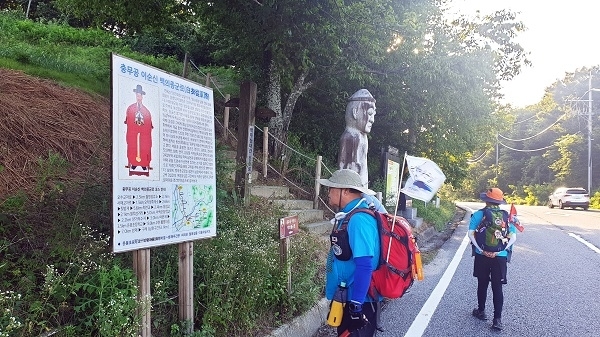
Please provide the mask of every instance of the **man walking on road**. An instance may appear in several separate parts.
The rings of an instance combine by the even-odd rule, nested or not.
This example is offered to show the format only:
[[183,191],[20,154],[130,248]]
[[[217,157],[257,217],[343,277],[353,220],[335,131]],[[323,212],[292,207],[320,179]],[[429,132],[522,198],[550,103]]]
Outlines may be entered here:
[[342,298],[345,303],[341,317],[341,323],[337,328],[337,336],[364,337],[373,337],[377,326],[377,313],[379,306],[379,298],[375,299],[371,298],[368,293],[372,273],[378,266],[380,250],[380,244],[376,219],[372,216],[362,212],[347,216],[352,210],[360,208],[368,208],[367,200],[362,195],[375,195],[373,191],[364,187],[359,174],[350,169],[341,169],[334,172],[329,179],[319,179],[319,183],[328,187],[328,203],[339,210],[334,219],[334,226],[330,236],[331,242],[331,248],[327,258],[326,297],[330,300],[334,299],[336,292],[343,292]]
[[478,307],[471,314],[481,320],[487,320],[485,309],[488,285],[491,281],[494,308],[493,329],[502,330],[503,326],[501,319],[504,299],[502,286],[507,283],[507,260],[510,256],[512,246],[516,240],[516,228],[508,220],[508,212],[500,209],[499,204],[507,204],[503,197],[503,192],[498,188],[492,188],[480,195],[480,199],[487,203],[484,208],[473,213],[470,221],[468,235],[473,246],[474,263],[473,276],[478,279],[477,294]]

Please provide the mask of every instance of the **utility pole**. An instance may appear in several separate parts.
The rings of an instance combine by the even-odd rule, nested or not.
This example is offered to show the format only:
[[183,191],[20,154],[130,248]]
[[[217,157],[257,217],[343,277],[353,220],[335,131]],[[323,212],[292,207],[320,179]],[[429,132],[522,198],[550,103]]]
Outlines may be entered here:
[[592,173],[592,167],[591,148],[592,126],[592,90],[593,92],[592,85],[592,71],[590,70],[589,80],[588,101],[588,181],[587,190],[590,195],[592,195],[591,187]]
[[499,166],[499,137],[497,132],[496,139],[496,176],[496,184],[498,184]]

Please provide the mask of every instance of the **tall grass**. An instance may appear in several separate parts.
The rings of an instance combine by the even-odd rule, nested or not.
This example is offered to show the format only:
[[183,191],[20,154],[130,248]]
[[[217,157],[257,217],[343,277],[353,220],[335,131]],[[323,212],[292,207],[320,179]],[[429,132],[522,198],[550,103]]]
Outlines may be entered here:
[[[88,92],[108,96],[110,89],[110,53],[116,53],[136,60],[174,74],[181,74],[183,69],[182,62],[171,57],[158,57],[138,53],[134,51],[120,39],[108,32],[98,29],[79,29],[58,23],[41,23],[22,19],[11,13],[5,11],[0,13],[0,66],[23,71],[31,75],[55,80],[65,85],[78,87]],[[205,79],[201,73],[190,72],[188,78],[204,85]]]

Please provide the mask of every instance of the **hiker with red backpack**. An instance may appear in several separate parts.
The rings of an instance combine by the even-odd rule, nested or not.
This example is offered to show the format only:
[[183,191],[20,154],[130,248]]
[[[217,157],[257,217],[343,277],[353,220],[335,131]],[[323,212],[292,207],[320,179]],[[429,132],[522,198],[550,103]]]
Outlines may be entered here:
[[375,192],[363,186],[360,176],[355,171],[348,169],[341,169],[334,172],[329,179],[319,179],[320,184],[328,187],[328,204],[338,210],[334,220],[335,224],[330,236],[331,242],[331,248],[328,255],[326,266],[327,270],[325,292],[328,299],[341,298],[343,302],[343,312],[337,327],[338,336],[371,337],[375,335],[377,312],[380,306],[381,297],[373,298],[368,294],[372,273],[378,267],[380,251],[380,242],[376,219],[371,215],[361,212],[354,214],[345,221],[346,215],[356,209],[368,209],[368,204],[361,194],[374,195]]
[[480,199],[486,203],[485,207],[473,213],[470,221],[468,235],[473,247],[474,263],[473,276],[478,279],[477,294],[478,307],[473,310],[472,315],[481,320],[487,320],[485,308],[488,286],[491,282],[494,310],[492,328],[496,330],[503,330],[503,325],[501,319],[504,300],[502,286],[507,283],[507,262],[509,261],[513,245],[516,240],[516,228],[509,220],[509,215],[507,211],[500,209],[499,204],[506,204],[502,191],[498,188],[492,188],[480,194]]

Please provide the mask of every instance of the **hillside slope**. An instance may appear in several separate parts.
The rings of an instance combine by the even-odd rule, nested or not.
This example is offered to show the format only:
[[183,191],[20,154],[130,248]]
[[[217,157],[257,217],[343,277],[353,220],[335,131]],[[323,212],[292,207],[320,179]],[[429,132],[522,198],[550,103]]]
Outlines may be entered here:
[[[32,77],[18,71],[0,69],[0,111],[0,196],[0,200],[21,190],[31,197],[40,191],[39,181],[53,178],[68,179],[65,183],[79,183],[85,179],[89,182],[106,182],[110,173],[110,99],[98,96],[94,96],[79,90],[61,86],[52,81]],[[66,159],[69,164],[65,164],[60,158]],[[66,175],[60,174],[65,169]]]

